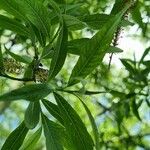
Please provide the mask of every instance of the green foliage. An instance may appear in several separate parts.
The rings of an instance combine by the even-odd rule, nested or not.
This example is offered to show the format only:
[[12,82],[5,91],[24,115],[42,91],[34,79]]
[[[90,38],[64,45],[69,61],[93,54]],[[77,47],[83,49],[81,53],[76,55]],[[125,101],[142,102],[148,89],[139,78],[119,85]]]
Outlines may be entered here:
[[[149,38],[149,10],[146,1],[116,0],[114,4],[112,1],[106,0],[101,1],[95,0],[76,1],[72,0],[67,1],[63,0],[0,0],[0,94],[0,128],[2,135],[0,138],[0,147],[3,150],[36,150],[40,149],[55,150],[87,150],[120,149],[124,150],[141,148],[146,149],[150,149],[149,142],[146,138],[149,134],[148,121],[147,116],[150,105],[150,98],[149,93],[150,89],[149,84],[150,63],[149,56],[150,49],[149,44],[139,60],[124,58],[120,59],[123,67],[119,70],[110,66],[113,52],[116,54],[125,52],[117,44],[120,37],[120,33],[124,27],[126,30],[135,24],[142,30],[142,36],[139,32],[140,38],[147,42]],[[110,54],[110,60],[106,60],[108,64],[103,63],[104,56]],[[22,122],[18,127],[18,122]],[[139,126],[138,131],[134,131]],[[14,132],[10,132],[15,128]],[[131,17],[127,18],[128,14]]]
[[4,144],[2,148],[2,150],[5,150],[10,149],[15,150],[20,148],[25,138],[28,131],[27,127],[25,125],[23,121],[8,137]]

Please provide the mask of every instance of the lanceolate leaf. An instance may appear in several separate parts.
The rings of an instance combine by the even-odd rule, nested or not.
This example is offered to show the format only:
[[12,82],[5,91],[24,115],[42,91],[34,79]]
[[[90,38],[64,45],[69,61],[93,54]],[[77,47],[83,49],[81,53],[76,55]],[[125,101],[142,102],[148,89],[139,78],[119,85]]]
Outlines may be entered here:
[[99,137],[99,133],[96,125],[95,120],[92,115],[91,112],[87,106],[82,100],[82,99],[79,98],[81,97],[78,97],[81,102],[83,105],[87,113],[91,123],[94,135],[95,141],[95,146],[96,150],[100,150]]
[[27,141],[26,138],[21,148],[19,149],[22,150],[33,150],[35,148],[36,144],[40,138],[41,137],[42,129],[43,128],[39,128],[35,133],[28,138],[27,137]]
[[65,61],[67,53],[67,45],[68,33],[67,28],[65,24],[65,23],[64,21],[61,29],[59,33],[59,36],[57,40],[54,52],[51,63],[50,67],[49,78],[49,79],[53,79],[58,73],[61,69]]
[[63,144],[62,146],[63,138],[64,134],[63,133],[64,130],[63,127],[62,127],[58,124],[50,120],[44,115],[42,115],[42,122],[44,129],[44,134],[46,138],[46,144],[47,150],[63,150]]
[[[111,14],[112,15],[102,14],[93,14],[91,15],[87,15],[79,17],[78,19],[84,22],[90,27],[91,27],[91,28],[96,30],[101,29],[102,26],[103,28],[103,24],[104,26],[106,22],[113,17],[115,16]],[[120,24],[120,26],[123,26],[134,25],[134,24],[126,20],[122,20]]]
[[10,101],[24,99],[30,101],[36,101],[41,99],[48,95],[51,91],[52,93],[52,90],[50,86],[46,84],[31,84],[29,85],[25,85],[25,86],[11,91],[0,96],[0,101]]
[[27,109],[26,108],[25,117],[25,124],[27,128],[31,129],[35,128],[39,121],[40,109],[40,105],[39,101],[35,102],[30,102],[30,103]]
[[[90,43],[90,39],[88,38],[80,38],[82,39],[77,39],[69,41],[67,44],[67,49],[68,53],[70,53],[76,55],[86,55],[86,53],[83,53],[86,51],[82,51],[84,50],[80,47],[85,47],[88,43],[89,41]],[[113,53],[111,52],[116,53],[122,52],[124,51],[120,49],[120,48],[112,46],[108,47],[108,48],[106,52],[109,53]]]
[[26,17],[30,20],[32,24],[34,24],[37,28],[38,29],[44,34],[46,35],[44,36],[49,36],[50,32],[50,24],[49,20],[50,21],[48,17],[49,13],[47,10],[47,8],[43,6],[43,4],[36,0],[22,0],[20,3],[21,6],[25,8],[23,8],[24,13],[26,13]]
[[4,144],[1,150],[18,150],[21,146],[25,138],[28,131],[28,127],[27,129],[25,125],[24,123],[24,122],[22,123],[9,135]]
[[28,37],[29,37],[30,34],[29,33],[28,29],[23,25],[17,21],[15,21],[15,20],[2,15],[0,15],[0,27],[3,29],[7,29],[15,32],[20,35],[22,35]]
[[64,121],[64,125],[66,129],[68,137],[71,139],[72,139],[73,150],[80,150],[78,149],[87,150],[93,150],[93,142],[91,137],[87,131],[87,130],[81,119],[76,112],[67,102],[64,98],[56,93],[54,93],[55,98],[61,113],[62,117]]
[[108,21],[95,36],[93,36],[91,40],[88,42],[86,46],[82,47],[83,51],[86,54],[80,56],[72,72],[71,76],[69,80],[69,85],[72,85],[79,82],[80,80],[84,78],[89,74],[101,63],[106,52],[112,40],[114,32],[116,31],[118,24],[119,24],[124,13],[127,9],[130,6],[128,6],[119,13],[109,20]]
[[27,18],[26,18],[24,13],[23,10],[24,9],[19,6],[19,1],[17,0],[0,0],[0,8],[3,9],[12,15],[22,20],[27,20]]
[[42,101],[44,105],[51,115],[55,118],[62,124],[64,124],[63,119],[61,115],[61,113],[58,106],[57,105],[52,103],[52,102],[46,100],[42,100]]
[[137,99],[133,98],[131,104],[133,114],[137,117],[137,120],[138,118],[141,122],[141,120],[138,110],[138,106],[136,102],[136,100]]

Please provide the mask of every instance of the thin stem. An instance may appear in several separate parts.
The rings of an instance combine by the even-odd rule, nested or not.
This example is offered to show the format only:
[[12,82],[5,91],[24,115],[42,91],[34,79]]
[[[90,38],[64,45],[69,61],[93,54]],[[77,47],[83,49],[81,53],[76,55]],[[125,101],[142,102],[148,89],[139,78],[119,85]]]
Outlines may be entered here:
[[21,81],[27,82],[28,81],[35,81],[33,79],[25,78],[17,78],[10,76],[6,74],[0,74],[1,77],[4,77],[12,80]]
[[[83,94],[88,95],[93,95],[97,94],[108,93],[107,91],[90,91],[86,90]],[[69,93],[73,94],[74,93],[82,93],[78,90],[69,90],[57,89],[57,91],[60,91]]]

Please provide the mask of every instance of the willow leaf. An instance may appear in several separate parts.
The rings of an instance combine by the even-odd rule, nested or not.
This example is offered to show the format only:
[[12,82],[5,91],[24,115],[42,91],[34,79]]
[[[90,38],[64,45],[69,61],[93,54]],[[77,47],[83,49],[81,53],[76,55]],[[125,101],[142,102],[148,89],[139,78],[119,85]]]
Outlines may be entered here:
[[80,80],[84,78],[92,72],[102,61],[111,42],[113,38],[113,36],[120,22],[123,15],[128,8],[130,6],[126,6],[122,11],[109,20],[108,21],[101,29],[100,31],[96,33],[84,47],[82,47],[85,55],[81,55],[78,60],[74,68],[70,77],[69,82],[68,84],[71,85],[78,83]]
[[62,117],[64,121],[64,127],[66,128],[67,134],[70,140],[71,138],[72,140],[72,145],[73,145],[72,149],[75,150],[80,150],[78,149],[87,150],[93,150],[93,141],[91,137],[87,131],[87,130],[84,124],[79,116],[73,108],[67,102],[63,97],[56,93],[54,93],[55,98],[61,113]]
[[35,148],[36,144],[40,138],[41,137],[42,129],[43,128],[39,128],[35,133],[28,138],[26,139],[25,140],[21,148],[19,149],[22,150],[33,150]]
[[42,113],[42,122],[44,129],[44,134],[46,138],[46,144],[47,150],[63,150],[62,140],[64,139],[62,139],[63,135],[63,131],[64,131],[63,127],[62,127],[58,124],[50,120],[44,115]]
[[30,101],[36,101],[41,99],[48,95],[52,90],[50,86],[46,84],[31,84],[29,85],[25,85],[25,86],[11,91],[0,96],[0,101],[12,101],[16,100],[23,99]]
[[26,109],[25,116],[25,123],[27,128],[31,129],[35,128],[39,121],[40,109],[40,105],[39,101],[35,101],[37,102],[30,102],[28,108]]
[[59,36],[57,40],[53,56],[52,57],[51,65],[50,66],[49,79],[53,79],[59,72],[63,66],[64,63],[66,58],[67,52],[67,45],[68,33],[67,28],[65,23],[63,23],[62,27],[59,33]]
[[19,22],[15,20],[2,15],[0,15],[0,21],[1,19],[0,23],[0,27],[3,29],[7,29],[15,32],[20,35],[22,35],[28,37],[29,37],[29,32],[27,28]]
[[27,129],[24,123],[25,122],[22,122],[8,137],[5,142],[1,150],[18,150],[21,146],[25,138],[28,131],[28,127]]

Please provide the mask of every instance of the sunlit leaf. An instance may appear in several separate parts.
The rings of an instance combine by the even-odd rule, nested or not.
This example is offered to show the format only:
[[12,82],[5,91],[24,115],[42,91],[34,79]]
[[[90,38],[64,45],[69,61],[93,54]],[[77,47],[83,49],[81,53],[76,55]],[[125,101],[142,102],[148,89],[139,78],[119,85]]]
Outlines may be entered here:
[[39,128],[36,132],[32,134],[29,138],[25,139],[25,140],[21,148],[19,149],[22,150],[33,150],[35,147],[41,136],[42,130],[42,128]]
[[95,120],[91,113],[91,112],[87,106],[80,97],[78,97],[85,109],[87,113],[92,126],[93,132],[94,133],[95,145],[96,150],[100,150],[99,138],[99,134],[98,129],[96,125]]
[[129,6],[127,6],[119,13],[109,20],[107,22],[101,29],[101,30],[94,35],[90,41],[91,42],[88,42],[86,46],[80,48],[84,49],[83,50],[85,54],[85,55],[80,56],[73,70],[68,84],[71,85],[72,85],[79,82],[80,80],[84,78],[89,74],[101,63],[102,63],[103,58],[105,55],[106,51],[108,48],[113,38],[113,36],[121,20],[122,16]]

